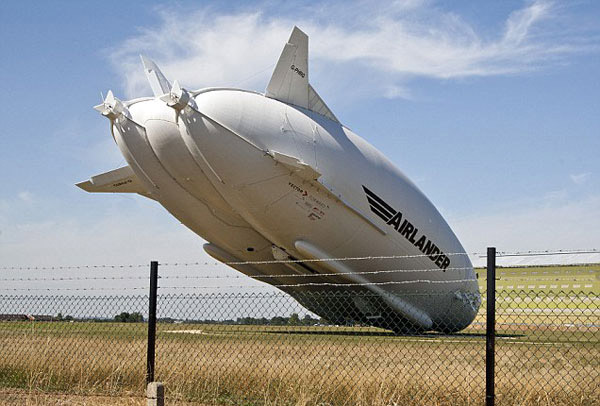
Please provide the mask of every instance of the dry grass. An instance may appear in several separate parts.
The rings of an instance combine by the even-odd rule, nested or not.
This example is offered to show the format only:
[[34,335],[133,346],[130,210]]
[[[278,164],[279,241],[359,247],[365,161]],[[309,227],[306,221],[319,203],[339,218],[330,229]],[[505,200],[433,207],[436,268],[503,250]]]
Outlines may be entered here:
[[[161,353],[166,354],[161,362],[171,364],[170,373],[162,376],[172,392],[183,398],[194,387],[202,390],[192,394],[208,401],[231,398],[263,398],[266,404],[281,404],[294,400],[296,404],[443,405],[465,405],[480,404],[485,392],[483,342],[466,339],[449,339],[442,343],[420,338],[392,339],[351,338],[305,342],[298,340],[252,342],[246,343],[241,339],[234,345],[224,345],[217,340],[203,340],[201,345],[191,342],[167,342],[180,351],[178,357],[167,344]],[[564,347],[537,346],[528,343],[499,346],[497,392],[503,395],[498,404],[511,405],[591,405],[598,402],[597,370],[598,348],[588,346],[580,353]]]
[[[395,337],[381,334],[372,329],[355,330],[351,334],[347,329],[299,328],[293,329],[233,326],[184,326],[164,325],[159,333],[157,353],[157,378],[165,383],[170,404],[193,400],[204,404],[323,405],[460,405],[468,406],[484,404],[484,343],[481,337],[471,335],[450,337]],[[61,334],[60,323],[48,324],[40,323],[33,329],[6,329],[7,322],[0,325],[0,387],[21,388],[15,402],[2,404],[57,404],[94,405],[103,404],[134,405],[143,393],[146,345],[141,324],[138,331],[122,332],[123,325],[114,325],[103,324],[101,332],[93,323],[72,323],[67,334]],[[497,405],[514,406],[600,406],[599,368],[600,348],[593,344],[534,342],[523,337],[499,342],[497,346]],[[110,395],[114,402],[104,403],[104,397],[70,396],[65,403],[50,391],[79,395]],[[194,330],[197,334],[172,332],[172,328]]]
[[70,395],[38,392],[36,391],[13,390],[9,391],[0,391],[0,406],[110,406],[146,406],[146,401],[143,397],[99,396],[92,396]]

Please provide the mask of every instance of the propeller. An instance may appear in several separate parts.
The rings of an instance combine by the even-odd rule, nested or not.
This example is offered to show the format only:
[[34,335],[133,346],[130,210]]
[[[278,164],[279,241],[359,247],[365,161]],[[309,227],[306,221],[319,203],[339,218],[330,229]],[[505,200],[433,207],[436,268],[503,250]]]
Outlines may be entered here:
[[177,80],[175,80],[172,87],[169,92],[160,97],[161,100],[167,103],[168,106],[173,108],[177,110],[181,110],[187,106],[191,98],[189,92],[180,86]]
[[124,114],[127,115],[128,111],[124,104],[119,99],[114,96],[110,89],[106,97],[100,105],[94,106],[94,109],[100,112],[103,116],[107,117],[112,120],[113,120]]

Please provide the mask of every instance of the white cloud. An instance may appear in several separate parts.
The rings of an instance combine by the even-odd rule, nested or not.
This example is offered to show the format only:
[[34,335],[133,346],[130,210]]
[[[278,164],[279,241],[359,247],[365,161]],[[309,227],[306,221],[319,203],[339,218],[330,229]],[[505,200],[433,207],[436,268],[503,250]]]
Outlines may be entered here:
[[109,55],[117,70],[123,77],[126,95],[130,97],[149,93],[138,58],[138,53],[144,53],[157,60],[171,79],[177,79],[189,88],[226,85],[239,85],[262,90],[292,26],[296,24],[310,34],[311,71],[326,72],[321,66],[336,70],[336,75],[327,75],[328,81],[337,81],[339,86],[347,83],[368,82],[374,95],[389,97],[406,97],[407,89],[401,85],[416,76],[442,79],[520,73],[543,67],[585,47],[572,33],[561,38],[555,24],[544,25],[544,21],[557,18],[552,4],[542,0],[532,2],[508,15],[503,29],[490,38],[460,16],[443,10],[429,2],[416,0],[376,5],[355,1],[333,14],[330,6],[325,6],[322,15],[335,15],[339,18],[321,21],[314,12],[297,11],[294,16],[272,16],[258,12],[222,13],[204,10],[196,12],[159,11],[162,23],[155,27],[147,27],[137,35],[110,50]]
[[584,184],[590,179],[591,173],[587,172],[585,173],[575,174],[571,174],[570,177],[573,182],[577,185],[582,185]]
[[[171,80],[177,79],[184,85],[191,88],[228,85],[247,78],[257,71],[275,63],[285,38],[289,35],[290,28],[293,24],[281,21],[264,21],[259,13],[246,13],[235,15],[214,15],[204,11],[200,11],[186,16],[162,12],[162,23],[159,27],[146,29],[137,37],[131,38],[112,51],[110,56],[118,72],[123,75],[127,95],[132,96],[147,93],[148,86],[141,68],[138,54],[143,53],[156,60]],[[260,82],[269,75],[269,71],[263,73]]]
[[535,22],[545,17],[549,14],[551,8],[550,3],[538,1],[533,3],[528,7],[514,12],[510,15],[506,23],[506,28],[503,39],[503,42],[509,44],[519,44],[526,40],[530,29]]

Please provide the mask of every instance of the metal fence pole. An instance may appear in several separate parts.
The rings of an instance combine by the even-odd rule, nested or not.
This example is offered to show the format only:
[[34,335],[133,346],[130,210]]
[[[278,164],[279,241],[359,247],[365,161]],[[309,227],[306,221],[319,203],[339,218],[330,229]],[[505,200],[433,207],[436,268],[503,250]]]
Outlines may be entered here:
[[155,364],[155,350],[156,328],[157,289],[158,279],[158,261],[152,261],[150,265],[150,281],[149,302],[148,325],[148,335],[147,358],[147,367],[146,382],[149,383],[154,381]]
[[495,312],[496,264],[496,247],[487,247],[487,296],[486,319],[486,406],[494,406],[495,400]]

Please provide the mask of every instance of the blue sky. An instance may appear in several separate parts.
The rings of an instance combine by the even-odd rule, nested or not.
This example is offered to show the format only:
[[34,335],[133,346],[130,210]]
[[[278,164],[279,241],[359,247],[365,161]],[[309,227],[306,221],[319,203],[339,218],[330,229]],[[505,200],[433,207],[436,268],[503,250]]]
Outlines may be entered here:
[[74,186],[76,182],[125,164],[110,136],[108,122],[91,108],[109,88],[121,99],[150,94],[138,58],[140,52],[156,60],[168,76],[191,88],[228,84],[262,91],[294,23],[310,34],[310,80],[342,122],[380,149],[424,191],[453,227],[468,251],[480,251],[490,244],[504,250],[600,248],[600,3],[592,1],[558,2],[543,1],[447,2],[411,0],[379,3],[354,1],[316,5],[295,1],[282,6],[274,2],[72,2],[0,2],[0,71],[3,84],[0,97],[3,131],[0,140],[0,265],[19,265],[146,262],[154,258],[162,261],[205,260],[201,241],[154,202],[132,195],[89,195]]

